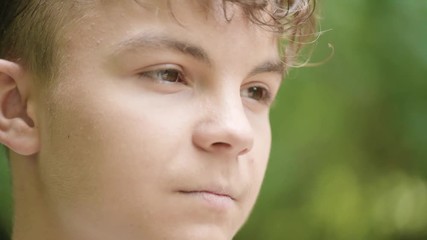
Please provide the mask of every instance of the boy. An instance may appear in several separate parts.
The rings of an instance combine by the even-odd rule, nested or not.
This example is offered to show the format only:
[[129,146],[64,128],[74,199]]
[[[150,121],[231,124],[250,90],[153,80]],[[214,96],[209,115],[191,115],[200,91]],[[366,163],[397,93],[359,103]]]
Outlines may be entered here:
[[[269,108],[279,88],[283,73],[297,52],[302,38],[311,34],[313,29],[312,1],[221,1],[90,0],[41,0],[13,1],[2,2],[0,69],[0,142],[8,148],[13,179],[14,211],[13,240],[177,239],[232,239],[247,218],[254,204],[260,188],[268,158],[270,146]],[[288,40],[286,47],[278,46],[282,39]]]

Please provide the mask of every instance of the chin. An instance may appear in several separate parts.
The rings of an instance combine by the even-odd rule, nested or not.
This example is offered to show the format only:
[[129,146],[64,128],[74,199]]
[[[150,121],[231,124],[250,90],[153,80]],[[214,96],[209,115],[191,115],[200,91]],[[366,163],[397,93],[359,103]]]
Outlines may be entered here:
[[228,229],[224,229],[217,226],[196,226],[185,230],[177,231],[174,235],[173,233],[169,236],[164,239],[185,240],[232,240],[237,231],[232,231],[232,232]]
[[131,239],[149,239],[157,240],[155,239],[176,240],[232,240],[234,236],[238,230],[232,224],[228,225],[227,223],[221,223],[221,225],[211,224],[191,223],[193,224],[184,224],[181,222],[176,225],[172,226],[170,224],[166,224],[163,226],[150,226],[154,228],[142,228],[138,229],[138,233],[128,238]]

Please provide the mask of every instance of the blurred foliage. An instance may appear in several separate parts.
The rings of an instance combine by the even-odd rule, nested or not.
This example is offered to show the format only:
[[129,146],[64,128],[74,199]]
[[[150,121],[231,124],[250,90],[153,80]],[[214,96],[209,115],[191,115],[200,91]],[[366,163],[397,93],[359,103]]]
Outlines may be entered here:
[[[427,22],[427,0],[349,0],[345,1],[321,0],[320,7],[322,30],[326,32],[320,37],[312,61],[321,61],[331,54],[330,42],[334,47],[334,57],[320,67],[293,70],[285,82],[272,112],[273,143],[271,159],[260,198],[249,221],[235,239],[272,240],[290,239],[295,240],[333,239],[358,240],[410,240],[427,239],[427,30],[424,26]],[[10,229],[10,189],[5,160],[0,162],[0,235]]]
[[319,67],[294,70],[285,82],[280,96],[272,113],[273,145],[270,163],[261,196],[251,218],[236,239],[287,239],[306,240],[320,239],[371,240],[394,239],[398,240],[427,239],[427,30],[425,26],[427,19],[427,1],[415,0],[350,0],[344,1],[322,0],[320,6],[322,19],[321,23],[324,34],[320,37],[312,61],[326,59],[332,50],[327,47],[329,42],[333,45],[335,54],[332,59]]
[[4,149],[0,144],[0,240],[4,240],[8,239],[7,236],[9,236],[11,231],[11,221],[12,203],[11,196],[10,191],[11,193],[11,187],[9,175],[9,169],[7,161],[5,159],[5,154]]

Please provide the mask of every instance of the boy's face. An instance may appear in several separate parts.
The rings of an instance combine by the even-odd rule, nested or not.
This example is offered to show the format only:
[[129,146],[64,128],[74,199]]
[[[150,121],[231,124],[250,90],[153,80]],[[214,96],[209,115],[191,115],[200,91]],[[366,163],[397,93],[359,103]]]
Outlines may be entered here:
[[141,5],[130,1],[118,1],[95,7],[65,36],[64,63],[61,68],[61,73],[48,97],[40,95],[36,125],[40,128],[41,147],[39,165],[42,185],[53,216],[72,235],[80,234],[81,239],[231,239],[247,218],[255,202],[264,174],[269,154],[270,144],[269,106],[279,87],[281,78],[276,36],[249,22],[236,7],[228,7],[229,23],[224,17],[222,6],[209,14],[195,1],[182,1],[169,7],[161,1],[148,1]]

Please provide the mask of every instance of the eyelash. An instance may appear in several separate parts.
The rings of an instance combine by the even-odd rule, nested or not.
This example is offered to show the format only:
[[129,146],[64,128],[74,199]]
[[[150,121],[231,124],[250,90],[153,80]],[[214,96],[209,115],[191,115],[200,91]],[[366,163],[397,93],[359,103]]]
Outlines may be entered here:
[[[157,69],[140,73],[140,77],[148,78],[155,81],[159,82],[163,84],[173,84],[178,83],[188,85],[188,83],[184,75],[180,70],[173,68],[165,68],[161,69]],[[247,98],[252,99],[255,101],[266,104],[270,104],[272,100],[272,95],[268,88],[260,85],[252,85],[241,90],[241,96]],[[168,77],[173,77],[170,79],[164,79]]]

